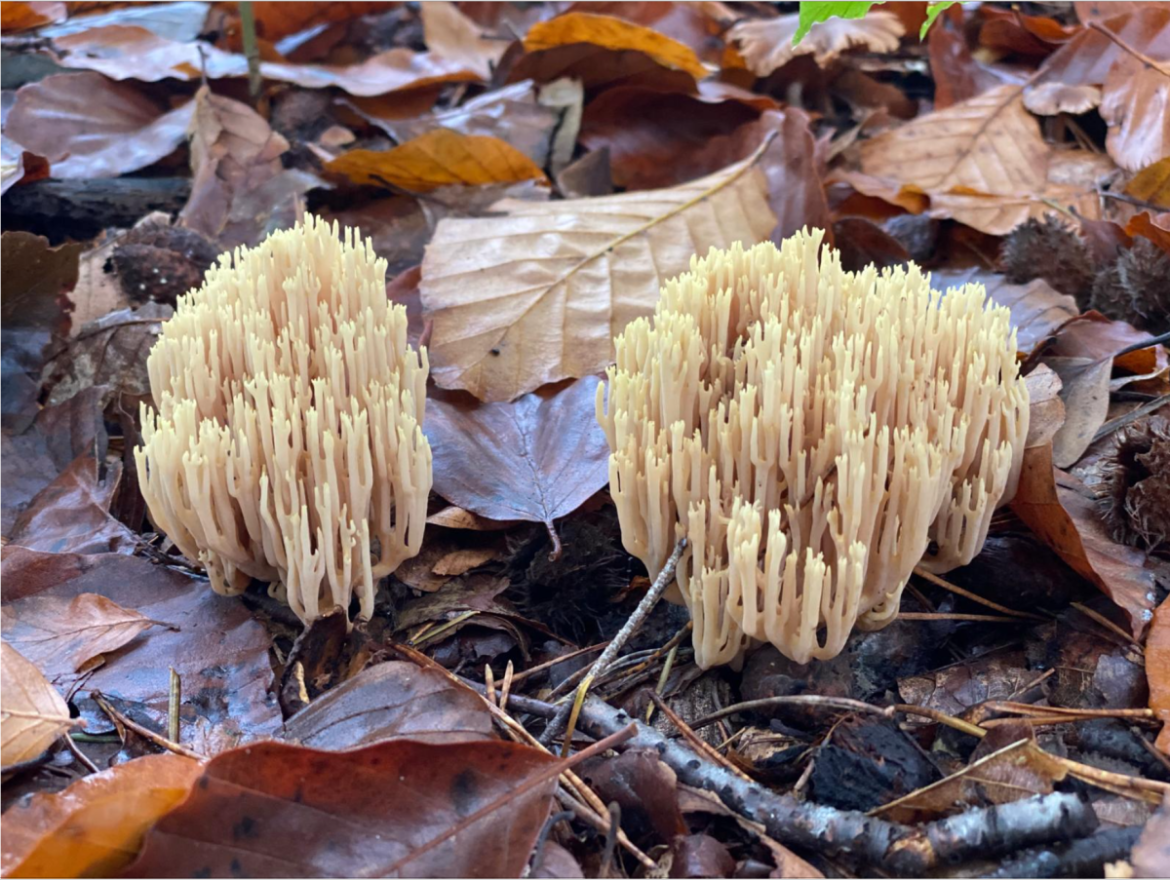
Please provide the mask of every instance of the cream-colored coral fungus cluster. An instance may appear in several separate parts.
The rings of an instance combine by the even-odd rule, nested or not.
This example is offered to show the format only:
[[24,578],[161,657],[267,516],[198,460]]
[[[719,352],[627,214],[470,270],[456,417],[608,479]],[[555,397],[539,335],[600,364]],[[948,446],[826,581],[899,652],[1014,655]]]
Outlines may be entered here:
[[902,590],[916,563],[940,572],[969,561],[981,550],[995,505],[1015,491],[1028,423],[1028,396],[1017,366],[1015,337],[1007,309],[992,304],[980,284],[939,293],[916,268],[848,273],[818,231],[797,233],[778,248],[768,243],[693,258],[690,272],[665,285],[653,319],[636,319],[616,340],[616,365],[608,371],[608,406],[600,388],[596,407],[611,448],[610,478],[625,545],[656,576],[681,536],[691,545],[678,570],[677,585],[693,617],[695,658],[704,667],[735,661],[752,640],[768,641],[797,663],[836,656],[854,625],[877,628],[895,617]]
[[257,247],[222,256],[200,287],[180,298],[147,361],[156,414],[143,407],[143,445],[136,452],[140,483],[152,518],[186,556],[204,565],[216,591],[230,595],[242,591],[253,577],[268,582],[306,624],[336,608],[347,610],[356,592],[362,618],[373,612],[375,582],[420,550],[431,481],[431,450],[422,430],[428,364],[426,354],[408,346],[405,309],[389,304],[385,290],[386,263],[353,231],[309,217],[294,228],[273,234]]

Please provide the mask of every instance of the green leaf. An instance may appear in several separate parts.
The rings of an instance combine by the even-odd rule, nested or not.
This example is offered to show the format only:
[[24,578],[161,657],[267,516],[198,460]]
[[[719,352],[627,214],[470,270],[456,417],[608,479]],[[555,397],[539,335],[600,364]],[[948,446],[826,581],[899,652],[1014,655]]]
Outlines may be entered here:
[[[943,2],[929,3],[927,11],[927,17],[920,30],[920,40],[924,40],[929,29],[937,18],[941,14],[950,7],[956,4],[960,0],[946,0]],[[802,17],[803,15],[803,4],[802,5]]]
[[863,17],[878,0],[862,0],[862,2],[806,2],[802,0],[799,5],[799,25],[793,39],[793,45],[797,45],[809,31],[814,24],[826,21],[834,17],[846,19],[858,19]]

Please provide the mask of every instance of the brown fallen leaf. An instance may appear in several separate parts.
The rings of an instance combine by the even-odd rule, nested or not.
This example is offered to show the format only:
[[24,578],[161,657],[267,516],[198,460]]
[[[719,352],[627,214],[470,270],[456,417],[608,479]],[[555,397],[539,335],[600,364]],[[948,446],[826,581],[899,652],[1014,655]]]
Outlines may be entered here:
[[543,523],[552,533],[554,520],[572,512],[608,482],[608,446],[592,412],[599,379],[585,376],[555,393],[531,393],[512,402],[480,403],[434,397],[428,401],[428,417],[424,427],[434,454],[434,492],[462,508],[493,520],[522,520]]
[[[121,483],[122,471],[119,462],[109,463],[103,476],[93,454],[87,451],[75,459],[68,467],[32,498],[13,524],[7,535],[11,543],[33,549],[52,552],[105,553],[133,553],[142,541],[136,534],[111,515],[110,508]],[[26,651],[26,655],[36,662],[40,661]]]
[[59,794],[36,794],[29,800],[15,803],[0,819],[3,843],[0,849],[0,872],[5,877],[115,877],[138,855],[146,830],[186,796],[203,767],[199,761],[172,753],[139,757],[76,781]]
[[1170,155],[1141,169],[1125,186],[1125,194],[1158,207],[1170,208]]
[[[1048,794],[1067,774],[1066,768],[1039,747],[1032,737],[1017,740],[989,754],[975,755],[971,764],[958,772],[874,810],[872,814],[891,821],[909,824],[953,815],[965,806],[990,802],[995,804],[1008,803],[1037,794]],[[992,745],[991,738],[1011,728],[1005,727],[987,735],[979,749]]]
[[483,135],[466,135],[444,128],[437,128],[387,151],[353,150],[325,163],[326,170],[343,176],[354,184],[394,187],[413,192],[428,192],[443,186],[473,186],[534,180],[547,181],[544,172],[530,158],[501,139]]
[[5,640],[0,646],[0,688],[4,693],[3,705],[0,709],[0,767],[5,769],[38,757],[66,730],[75,723],[62,696],[45,678],[38,668]]
[[406,661],[389,661],[370,667],[323,694],[287,720],[282,733],[284,739],[308,747],[336,751],[397,739],[407,739],[435,744],[484,741],[493,739],[492,717],[479,696],[468,689],[454,685],[448,677],[435,669],[421,667]]
[[1096,359],[1082,357],[1046,357],[1044,363],[1058,374],[1062,387],[1061,395],[1066,415],[1064,423],[1052,438],[1052,459],[1057,467],[1068,468],[1074,465],[1086,451],[1108,416],[1110,393],[1110,383],[1113,367],[1112,358]]
[[162,159],[184,142],[195,105],[189,101],[166,112],[132,85],[115,82],[95,72],[56,74],[20,88],[5,123],[5,131],[25,148],[50,159],[54,178],[76,178],[115,177],[147,167]]
[[3,607],[3,638],[51,678],[64,674],[76,673],[95,666],[94,661],[130,642],[141,633],[153,626],[166,626],[135,611],[124,608],[103,596],[93,593],[83,593],[67,602],[61,597],[32,597],[20,607],[19,617],[8,605]]
[[1106,142],[1107,150],[1121,168],[1135,172],[1170,155],[1170,113],[1166,109],[1170,104],[1170,10],[1168,10],[1157,47],[1151,45],[1140,59],[1127,50],[1115,61],[1104,84],[1100,106],[1101,117],[1109,127]]
[[1097,186],[1112,170],[1112,164],[1086,150],[1054,151],[1042,138],[1038,122],[1023,108],[1023,87],[1003,84],[944,110],[929,113],[861,144],[861,172],[870,177],[894,182],[929,196],[931,216],[952,218],[989,234],[1005,234],[1030,217],[1052,212],[1051,202],[1072,206],[1087,217],[1099,216]]
[[179,215],[182,224],[224,245],[255,244],[264,234],[271,218],[282,212],[286,215],[278,226],[292,225],[295,198],[318,183],[315,178],[294,169],[283,169],[280,158],[289,148],[288,142],[248,105],[213,93],[205,84],[196,92],[190,151],[193,178],[190,198]]
[[563,46],[581,43],[590,44],[610,51],[636,51],[644,54],[662,66],[688,73],[697,80],[706,77],[708,70],[690,48],[652,29],[617,18],[585,12],[570,12],[532,26],[523,39],[524,51],[531,53],[545,51]]
[[1163,724],[1155,745],[1165,754],[1170,754],[1170,603],[1164,600],[1159,606],[1154,615],[1145,646],[1145,667],[1149,688],[1149,706]]
[[476,531],[500,531],[508,528],[515,523],[511,521],[502,522],[486,518],[455,505],[449,505],[427,517],[428,525],[435,525],[455,529],[464,529]]
[[891,12],[874,10],[857,19],[834,18],[815,23],[796,46],[792,43],[799,24],[799,13],[794,13],[771,19],[743,21],[732,27],[728,33],[728,40],[736,44],[749,69],[758,76],[767,76],[794,58],[803,55],[812,55],[818,65],[825,66],[849,49],[859,47],[875,53],[896,51],[905,29],[898,17]]
[[1029,428],[1024,448],[1047,444],[1065,422],[1066,413],[1064,403],[1060,396],[1062,385],[1059,375],[1047,365],[1041,363],[1024,378],[1029,394]]
[[[184,699],[182,710],[183,732],[201,716],[229,735],[251,738],[273,734],[281,725],[280,709],[270,689],[274,677],[268,653],[271,639],[264,626],[238,601],[215,595],[204,581],[141,557],[110,554],[88,555],[38,552],[7,544],[2,551],[3,600],[6,613],[19,620],[34,612],[37,599],[52,598],[62,605],[83,593],[99,594],[120,606],[169,625],[153,627],[107,656],[107,662],[85,676],[86,690],[72,698],[88,731],[98,733],[111,729],[111,722],[89,694],[99,690],[113,705],[156,730],[166,730],[169,698],[169,666],[181,676],[183,692],[199,699]],[[69,676],[65,683],[74,684],[80,676]]]
[[528,80],[508,85],[463,102],[457,107],[420,116],[402,119],[381,118],[362,110],[363,116],[401,144],[439,127],[468,135],[487,135],[503,140],[530,158],[537,166],[544,168],[548,162],[551,138],[560,118],[556,111],[538,102],[535,84]]
[[291,4],[277,0],[259,0],[252,5],[257,34],[267,40],[273,42],[320,25],[344,21],[385,10],[385,2],[308,2]]
[[941,22],[930,28],[928,39],[928,48],[931,73],[935,82],[935,110],[941,110],[968,99],[998,85],[1020,82],[1019,78],[999,68],[976,62],[962,35]]
[[438,57],[457,64],[478,74],[481,79],[488,80],[508,45],[508,41],[499,39],[487,39],[482,36],[482,28],[462,13],[456,4],[447,0],[437,0],[423,4],[419,8],[423,29],[423,38],[428,49]]
[[1051,445],[1040,445],[1025,450],[1019,487],[1010,507],[1031,530],[1075,571],[1095,585],[1126,613],[1133,637],[1140,639],[1151,621],[1155,593],[1153,573],[1144,568],[1145,554],[1134,548],[1116,543],[1109,536],[1100,516],[1095,500],[1087,496],[1076,479],[1053,468]]
[[[509,400],[549,382],[600,372],[612,359],[612,336],[634,318],[651,312],[662,283],[687,269],[692,255],[736,242],[755,243],[777,233],[788,234],[805,224],[828,225],[824,195],[812,164],[811,137],[804,114],[772,112],[761,118],[763,142],[750,157],[707,177],[672,188],[545,203],[501,202],[494,206],[501,217],[441,220],[425,255],[420,288],[424,307],[435,321],[430,351],[433,378],[440,387],[466,389],[484,401]],[[769,200],[788,214],[781,220]]]
[[709,174],[750,155],[756,144],[734,136],[737,129],[759,118],[759,110],[739,101],[714,102],[683,93],[664,93],[647,88],[618,87],[607,90],[588,104],[582,119],[579,141],[590,150],[608,149],[614,184],[627,189],[650,189],[674,185]]
[[0,30],[6,33],[32,29],[48,23],[64,19],[68,14],[66,2],[38,2],[34,0],[31,2],[5,2],[0,9]]
[[720,35],[725,28],[727,8],[720,3],[696,3],[683,0],[649,3],[624,0],[581,0],[570,5],[565,12],[585,12],[615,17],[656,31],[691,48],[701,60],[713,64],[719,64],[724,48]]
[[153,826],[147,834],[142,854],[123,876],[141,877],[201,873],[213,876],[519,876],[546,819],[561,763],[549,754],[527,746],[496,741],[435,745],[401,739],[343,752],[324,752],[271,741],[223,753],[209,761],[186,801]]
[[1142,236],[1150,240],[1164,251],[1170,254],[1170,212],[1164,212],[1151,216],[1150,212],[1141,212],[1130,219],[1126,226],[1125,232],[1132,236]]

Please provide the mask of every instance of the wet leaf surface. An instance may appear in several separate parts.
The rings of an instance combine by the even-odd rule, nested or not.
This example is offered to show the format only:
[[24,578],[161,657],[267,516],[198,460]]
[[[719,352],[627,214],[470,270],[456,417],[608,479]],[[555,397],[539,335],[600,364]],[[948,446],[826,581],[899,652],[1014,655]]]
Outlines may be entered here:
[[435,745],[399,739],[345,752],[324,752],[278,743],[262,743],[228,752],[209,761],[187,800],[149,830],[141,856],[124,875],[140,877],[182,873],[209,876],[518,876],[546,817],[556,781],[557,760],[546,753],[513,743],[489,742]]

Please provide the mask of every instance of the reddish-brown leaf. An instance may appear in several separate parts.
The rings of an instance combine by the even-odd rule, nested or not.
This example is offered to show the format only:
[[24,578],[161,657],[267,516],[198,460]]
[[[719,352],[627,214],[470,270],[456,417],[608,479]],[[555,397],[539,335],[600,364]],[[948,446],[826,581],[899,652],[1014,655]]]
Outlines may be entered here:
[[616,185],[629,189],[650,189],[669,186],[709,174],[746,157],[759,145],[736,133],[739,128],[759,118],[759,110],[739,101],[710,102],[692,95],[664,93],[646,88],[619,87],[607,90],[588,104],[582,119],[579,141],[590,150],[609,149],[611,171]]
[[554,520],[572,512],[608,482],[608,446],[593,414],[598,378],[585,376],[554,393],[533,392],[509,403],[477,403],[459,395],[429,400],[425,429],[434,454],[434,490],[452,503],[493,520],[524,520],[543,523],[551,529]]
[[1164,754],[1170,754],[1170,601],[1163,600],[1155,613],[1145,646],[1145,667],[1149,688],[1149,706],[1163,723],[1163,727],[1158,736],[1156,745]]
[[5,131],[26,149],[49,158],[55,178],[115,177],[153,165],[184,142],[194,107],[190,100],[167,112],[131,84],[116,82],[95,72],[56,74],[20,88],[5,124]]
[[187,800],[149,830],[140,858],[125,876],[325,876],[498,877],[519,876],[546,818],[556,784],[559,762],[546,752],[518,744],[493,741],[442,745],[396,740],[345,752],[325,752],[273,742],[228,751],[209,761]]
[[492,740],[492,719],[481,698],[468,689],[454,685],[448,677],[435,669],[420,667],[406,661],[390,661],[370,667],[314,700],[286,721],[282,737],[307,747],[334,750],[358,747],[389,740],[406,739],[436,744]]
[[1031,530],[1079,574],[1096,585],[1126,613],[1133,636],[1140,639],[1151,619],[1154,597],[1154,574],[1144,568],[1145,555],[1140,550],[1113,542],[1100,518],[1095,501],[1086,495],[1084,489],[1075,478],[1053,468],[1051,445],[1041,445],[1026,449],[1018,491],[1010,506]]
[[199,761],[171,753],[136,758],[76,781],[61,793],[35,795],[28,801],[15,803],[0,819],[3,843],[0,849],[0,872],[5,877],[114,877],[137,856],[147,829],[186,796],[202,769]]

